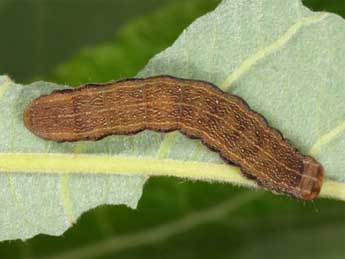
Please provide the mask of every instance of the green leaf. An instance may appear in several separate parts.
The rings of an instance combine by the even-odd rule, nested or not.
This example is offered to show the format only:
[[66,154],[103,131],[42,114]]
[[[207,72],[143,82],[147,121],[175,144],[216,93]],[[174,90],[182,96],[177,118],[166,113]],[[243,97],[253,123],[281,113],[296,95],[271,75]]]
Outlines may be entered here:
[[[341,57],[345,50],[340,43],[344,34],[342,30],[343,20],[334,15],[313,13],[302,7],[299,1],[276,1],[272,0],[246,6],[244,1],[225,1],[212,13],[198,20],[185,31],[173,46],[153,59],[139,75],[144,76],[162,73],[191,78],[209,80],[228,90],[245,98],[251,106],[266,116],[273,125],[280,129],[304,152],[313,151],[326,168],[328,178],[341,181],[341,159],[335,155],[329,157],[331,166],[323,156],[327,149],[334,153],[342,146],[344,110],[340,101],[345,92],[341,87],[343,73],[339,73],[344,61],[332,57]],[[201,145],[199,141],[192,141],[179,134],[162,134],[146,132],[130,137],[112,136],[96,143],[58,144],[37,139],[23,127],[21,115],[25,104],[35,97],[62,86],[40,82],[26,87],[11,83],[7,77],[1,77],[1,95],[0,114],[13,114],[13,116],[1,116],[0,158],[1,184],[1,199],[4,206],[0,215],[0,239],[28,238],[38,233],[61,234],[84,211],[103,203],[124,204],[134,207],[139,198],[147,175],[162,174],[196,178],[208,178],[245,184],[251,183],[240,177],[237,169],[223,164],[219,157]],[[342,184],[328,181],[323,190],[328,195],[341,198]],[[145,176],[121,176],[112,174],[141,174]],[[334,195],[329,183],[338,186]],[[329,81],[332,88],[326,88]],[[47,172],[52,174],[38,175]],[[77,173],[89,173],[94,175],[81,174]]]
[[[38,175],[32,172],[46,173],[40,169],[40,163],[48,160],[47,172],[56,172],[56,165],[49,157],[62,156],[66,155],[70,157],[75,153],[87,152],[92,153],[100,153],[105,152],[109,154],[128,149],[127,142],[109,139],[105,142],[86,144],[82,142],[72,144],[68,143],[62,145],[52,142],[46,142],[34,137],[23,125],[22,114],[24,107],[29,101],[42,94],[50,92],[54,89],[67,88],[64,86],[41,82],[26,86],[15,84],[7,76],[1,76],[0,81],[0,96],[1,100],[0,107],[1,118],[0,129],[1,134],[0,139],[0,190],[1,203],[0,226],[1,240],[7,239],[28,238],[39,233],[44,233],[52,235],[59,235],[72,225],[83,212],[102,204],[125,204],[130,207],[135,208],[142,192],[142,186],[145,181],[145,177],[119,176],[114,175],[100,176],[80,175],[78,171],[73,175],[42,174]],[[16,163],[17,170],[11,170],[11,162]],[[63,166],[69,167],[62,158],[59,163]],[[87,161],[82,161],[83,165],[88,166]],[[24,160],[20,159],[21,154],[25,156]],[[32,167],[28,166],[32,158]],[[5,114],[11,114],[11,116],[2,116]],[[39,158],[34,159],[38,154]],[[83,169],[80,173],[86,172]]]
[[[139,75],[143,77],[158,74],[170,74],[180,77],[206,80],[214,83],[224,90],[244,98],[252,108],[265,116],[271,125],[281,130],[288,139],[304,153],[313,155],[324,165],[327,178],[345,183],[345,161],[342,157],[345,144],[345,90],[343,86],[345,81],[345,48],[343,44],[345,37],[344,20],[336,15],[323,12],[313,12],[303,6],[300,0],[286,1],[273,1],[267,0],[250,3],[240,0],[238,1],[223,1],[215,11],[195,21],[177,40],[171,47],[154,57]],[[173,151],[178,149],[178,145],[187,141],[181,134],[173,140],[168,135],[164,141],[177,143],[168,147]],[[171,154],[169,158],[178,159],[189,156],[191,150],[198,149],[197,145],[194,145],[184,153],[179,151],[177,155]]]

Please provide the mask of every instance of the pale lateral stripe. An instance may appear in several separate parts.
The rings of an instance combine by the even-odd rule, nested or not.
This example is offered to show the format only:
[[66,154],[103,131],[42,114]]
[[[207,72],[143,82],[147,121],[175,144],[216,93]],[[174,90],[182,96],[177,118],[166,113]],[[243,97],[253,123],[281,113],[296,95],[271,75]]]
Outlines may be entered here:
[[249,57],[237,68],[220,84],[220,88],[225,91],[229,89],[233,84],[237,80],[245,73],[250,70],[253,65],[254,65],[260,60],[264,58],[285,45],[302,27],[321,21],[326,18],[330,14],[324,13],[309,17],[303,17],[296,23],[292,26],[280,37],[270,45],[258,50],[254,55]]

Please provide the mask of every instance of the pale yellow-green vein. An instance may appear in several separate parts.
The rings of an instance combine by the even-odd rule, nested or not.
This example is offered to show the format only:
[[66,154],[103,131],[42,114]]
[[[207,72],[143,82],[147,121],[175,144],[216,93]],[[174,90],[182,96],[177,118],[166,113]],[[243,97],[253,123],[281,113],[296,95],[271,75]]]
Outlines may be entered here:
[[228,90],[232,86],[234,82],[238,79],[245,73],[251,69],[258,61],[266,57],[270,54],[282,47],[304,26],[321,21],[329,15],[327,13],[317,14],[318,15],[307,17],[303,17],[297,22],[293,25],[282,35],[271,44],[259,50],[253,55],[244,60],[241,65],[237,68],[219,85],[222,90]]
[[[291,38],[298,32],[300,28],[304,26],[312,23],[317,22],[325,18],[329,14],[323,13],[325,14],[319,14],[315,16],[309,17],[302,17],[299,21],[289,28],[289,30],[274,42],[270,45],[264,48],[259,50],[252,56],[248,58],[236,69],[221,83],[219,87],[224,90],[227,90],[232,84],[235,81],[243,74],[248,71],[251,67],[261,59],[283,46]],[[171,146],[174,142],[176,138],[177,134],[175,132],[166,135],[163,139],[158,151],[157,157],[162,159],[162,158],[166,157]]]
[[69,174],[67,173],[60,176],[60,191],[59,193],[63,208],[67,219],[69,224],[71,225],[75,223],[76,221],[75,217],[74,216],[70,198],[69,187],[68,188],[69,178]]
[[14,206],[20,215],[22,215],[22,219],[26,226],[30,228],[35,228],[35,227],[30,221],[26,219],[24,210],[21,206],[19,201],[18,201],[16,193],[14,188],[11,182],[11,178],[10,177],[6,177],[7,183],[6,185],[9,192],[12,198],[12,199]]
[[322,146],[328,143],[335,138],[340,134],[345,131],[345,121],[339,125],[328,132],[320,137],[311,148],[309,152],[310,155],[315,156],[320,150]]
[[158,150],[157,154],[157,158],[158,158],[162,159],[166,157],[172,144],[173,144],[176,138],[177,134],[177,132],[173,132],[166,134],[163,139]]
[[[9,191],[9,193],[12,197],[12,199],[14,206],[22,217],[23,222],[29,227],[27,228],[44,230],[46,230],[41,227],[37,226],[34,222],[32,222],[27,218],[24,207],[22,206],[19,198],[18,198],[16,190],[12,183],[12,179],[14,179],[8,174],[6,175],[7,183],[7,187]],[[11,131],[10,144],[10,148],[11,150],[15,150],[15,144],[14,146],[15,141],[16,131],[15,122],[13,118],[11,118]],[[10,86],[11,82],[9,78],[7,77],[5,81],[8,83],[7,88]]]
[[[119,156],[106,156],[86,154],[20,154],[10,154],[2,153],[0,156],[0,171],[11,173],[12,172],[29,172],[33,174],[38,173],[42,173],[63,174],[67,173],[71,174],[76,173],[103,174],[155,176],[171,176],[190,179],[208,181],[226,182],[249,187],[256,187],[255,183],[243,177],[240,173],[239,168],[225,164],[218,164],[192,161],[165,160],[147,157],[143,158]],[[345,202],[345,194],[343,191],[345,188],[345,183],[338,183],[326,178],[321,191],[321,196],[344,200]]]
[[26,215],[25,210],[23,206],[21,206],[21,203],[18,198],[17,195],[15,188],[12,183],[12,181],[10,177],[7,177],[7,187],[13,199],[14,206],[22,217],[23,222],[24,222],[27,227],[33,229],[37,229],[43,232],[48,232],[48,230],[41,226],[40,226],[33,222],[28,220],[27,216]]
[[194,161],[198,160],[198,159],[200,156],[203,149],[201,149],[205,146],[202,143],[198,142],[196,147],[192,154],[191,160]]
[[1,99],[6,91],[11,85],[12,81],[11,80],[8,76],[5,76],[5,79],[1,82],[0,89],[0,99]]
[[[76,221],[73,210],[71,202],[69,187],[69,173],[66,173],[60,176],[60,193],[59,191],[60,196],[66,217],[70,225],[74,224]],[[74,150],[74,154],[79,154],[83,152],[85,148],[85,142],[81,141],[77,143],[76,144]]]

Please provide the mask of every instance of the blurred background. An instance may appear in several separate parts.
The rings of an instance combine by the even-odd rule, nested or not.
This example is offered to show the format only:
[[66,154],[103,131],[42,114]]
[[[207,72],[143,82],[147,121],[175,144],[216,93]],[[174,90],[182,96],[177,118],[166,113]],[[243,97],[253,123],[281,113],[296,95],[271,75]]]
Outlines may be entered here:
[[[124,206],[102,206],[84,214],[73,228],[60,237],[40,235],[27,241],[0,242],[0,258],[168,258],[302,258],[345,259],[345,206],[343,202],[320,199],[308,203],[274,195],[263,191],[252,191],[228,185],[193,182],[170,178],[151,178],[146,185],[137,210],[131,210]],[[91,81],[102,82],[135,75],[153,55],[167,48],[193,20],[215,8],[220,0],[27,0],[0,0],[0,74],[9,74],[17,83],[27,83],[37,80],[48,80],[54,82],[76,85]],[[304,4],[314,10],[330,11],[345,17],[345,0],[304,0]]]

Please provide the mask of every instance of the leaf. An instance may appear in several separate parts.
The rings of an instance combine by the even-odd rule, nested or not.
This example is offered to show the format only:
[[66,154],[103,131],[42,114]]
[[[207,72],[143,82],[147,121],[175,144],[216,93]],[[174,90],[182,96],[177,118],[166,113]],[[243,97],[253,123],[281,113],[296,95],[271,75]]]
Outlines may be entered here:
[[[49,76],[50,79],[62,82],[68,81],[78,83],[82,80],[92,79],[102,81],[108,80],[116,76],[133,73],[143,66],[148,58],[158,50],[170,44],[178,36],[179,32],[201,13],[203,13],[215,6],[215,1],[208,1],[194,1],[174,3],[160,9],[149,16],[136,19],[132,21],[121,29],[117,38],[111,44],[93,49],[87,49],[81,52],[79,57],[74,58],[77,62],[73,61],[58,68],[57,72]],[[2,214],[0,224],[0,233],[6,233],[5,237],[0,235],[0,240],[5,239],[28,238],[39,233],[45,233],[53,235],[59,235],[65,231],[70,225],[74,221],[72,216],[66,224],[60,224],[61,219],[65,223],[65,216],[57,217],[47,214],[47,216],[52,218],[55,222],[51,222],[41,223],[49,227],[49,231],[33,230],[32,234],[28,234],[19,232],[22,222],[18,222],[19,227],[15,229],[11,229],[11,218],[14,214],[19,221],[22,214],[16,215],[16,208],[12,208],[13,203],[11,198],[7,203],[2,204],[2,212],[7,210],[6,204],[11,207],[8,211],[13,213]],[[37,217],[41,217],[42,212],[46,214],[45,206],[38,197],[36,203],[33,207],[28,208],[30,214],[38,212]],[[69,176],[59,180],[58,188],[61,181],[64,185],[69,182]],[[0,92],[4,92],[10,85],[6,83],[4,87],[0,87]],[[86,195],[89,192],[81,193],[86,198],[93,198]],[[162,36],[157,40],[154,34],[158,34]],[[138,53],[133,53],[132,49],[138,49]],[[98,206],[96,204],[90,204],[90,208]],[[143,39],[147,41],[143,49]],[[108,56],[113,57],[112,59],[103,58]],[[0,156],[2,151],[0,141]],[[99,204],[105,204],[101,199]],[[42,162],[38,159],[35,164]],[[163,20],[165,24],[158,24]],[[140,39],[135,38],[139,35],[141,35]],[[113,55],[115,51],[119,56]],[[61,201],[60,206],[65,206]],[[63,86],[55,86],[59,89]],[[45,89],[49,92],[53,89]],[[115,181],[113,186],[118,185]],[[53,83],[48,85],[54,87]],[[117,204],[119,203],[113,202],[110,204]],[[34,222],[36,217],[32,216]],[[94,58],[95,51],[97,57]],[[3,79],[8,82],[8,78]],[[112,197],[115,202],[116,197]],[[142,65],[138,67],[137,63]],[[69,195],[66,192],[64,196]],[[135,206],[133,202],[131,206]],[[117,72],[120,74],[113,74]]]
[[[42,159],[50,161],[48,166],[51,171],[55,171],[56,164],[52,163],[49,157],[60,156],[67,153],[70,158],[73,153],[87,152],[92,153],[105,152],[114,154],[124,149],[130,155],[131,143],[125,141],[109,139],[101,143],[90,143],[86,144],[82,142],[71,144],[59,144],[51,142],[46,142],[34,137],[24,128],[22,120],[22,112],[25,105],[30,100],[42,94],[50,92],[54,89],[67,88],[63,86],[41,82],[35,83],[29,86],[16,85],[7,76],[1,76],[0,81],[1,96],[0,114],[11,114],[11,116],[1,116],[0,130],[1,134],[0,139],[0,172],[0,192],[1,202],[0,225],[1,240],[18,238],[25,239],[40,233],[59,235],[72,225],[83,212],[102,204],[125,204],[130,207],[135,208],[142,192],[142,186],[145,181],[145,177],[106,175],[101,176],[76,174],[72,175],[43,174],[39,175],[30,174],[40,167],[41,157],[35,160],[32,170],[28,169],[27,161],[20,161],[16,158],[22,153],[29,159],[37,154],[42,154]],[[12,161],[22,169],[17,172],[9,172],[12,170],[6,170],[6,165]],[[61,165],[68,168],[68,164],[60,160]],[[87,160],[81,163],[87,166]],[[19,171],[27,173],[22,175]]]
[[[308,142],[309,136],[314,141],[319,138],[322,152],[317,153],[321,163],[325,145],[332,148],[340,142],[330,145],[329,136],[339,138],[343,132],[338,123],[334,133],[322,138],[322,133],[332,132],[336,118],[329,118],[341,114],[340,119],[344,117],[342,105],[332,94],[328,93],[320,110],[330,108],[328,102],[332,100],[333,115],[328,117],[319,117],[327,123],[319,125],[319,132],[315,134],[315,112],[312,108],[314,90],[319,88],[332,78],[332,87],[340,89],[341,78],[336,72],[342,68],[336,64],[330,73],[335,71],[335,76],[313,78],[325,70],[321,63],[326,60],[331,64],[327,45],[336,46],[337,54],[341,56],[343,50],[341,45],[337,44],[343,34],[339,33],[324,39],[318,31],[320,26],[326,32],[334,28],[341,32],[342,20],[334,15],[315,14],[302,7],[299,1],[267,1],[255,2],[251,7],[245,6],[243,1],[225,1],[215,11],[194,23],[177,41],[172,47],[156,57],[140,75],[150,75],[162,73],[212,81],[226,88],[234,82],[233,92],[246,98],[251,106],[265,115],[273,125],[279,128],[303,151],[307,151],[314,142]],[[99,204],[107,203],[135,205],[141,193],[145,177],[104,176],[105,173],[128,174],[157,174],[161,173],[193,177],[203,177],[203,172],[213,171],[215,176],[229,177],[237,183],[249,183],[236,174],[237,170],[224,165],[217,155],[204,148],[198,141],[191,141],[178,134],[161,134],[146,132],[130,137],[111,137],[96,143],[60,144],[43,141],[34,137],[22,127],[21,115],[24,105],[34,97],[61,87],[40,82],[27,87],[11,84],[5,76],[0,87],[3,94],[0,106],[0,114],[13,114],[14,116],[0,118],[3,135],[0,140],[0,171],[6,172],[1,177],[1,195],[4,206],[0,216],[0,231],[2,239],[27,238],[38,233],[61,234],[84,211]],[[336,179],[342,173],[330,173],[327,168],[327,177]],[[289,9],[285,18],[279,12],[283,6]],[[305,75],[300,73],[307,64],[312,68]],[[318,37],[317,49],[313,50],[313,37]],[[105,197],[108,188],[118,193]],[[35,176],[35,174],[50,171],[50,175]],[[253,30],[251,24],[260,25],[263,21],[262,25]],[[312,57],[320,55],[325,55],[315,61]],[[73,173],[88,173],[97,175],[79,175]],[[303,92],[304,96],[296,94],[296,89]],[[298,53],[290,57],[295,52],[284,53],[291,49]],[[89,155],[72,155],[74,153],[85,153]],[[300,123],[309,118],[307,125]],[[288,88],[283,86],[282,82],[287,82]],[[339,161],[333,161],[339,169]],[[266,6],[258,9],[259,3]],[[186,175],[186,171],[190,172],[194,175]],[[66,173],[60,177],[56,173]],[[287,106],[278,108],[281,103]],[[171,161],[162,161],[166,157]],[[234,39],[229,43],[226,39]],[[271,97],[268,104],[267,96]],[[297,58],[291,62],[291,57]],[[105,184],[107,178],[112,178]],[[298,76],[298,80],[291,76]],[[301,19],[302,15],[308,18]],[[197,163],[189,161],[201,161]]]
[[[291,199],[262,192],[245,191],[219,184],[182,182],[176,179],[165,179],[153,178],[145,188],[145,194],[141,200],[137,212],[126,210],[126,219],[123,214],[125,210],[116,206],[108,207],[107,211],[110,215],[113,227],[113,234],[100,237],[96,233],[90,241],[89,225],[93,225],[96,218],[94,213],[87,213],[86,217],[82,217],[77,226],[66,233],[63,238],[51,238],[50,242],[55,245],[48,251],[42,253],[41,245],[48,237],[36,238],[30,241],[32,245],[39,247],[39,251],[35,251],[35,255],[39,254],[41,258],[67,259],[82,258],[120,258],[129,259],[138,257],[160,259],[163,253],[166,259],[178,258],[246,258],[256,252],[255,258],[266,258],[270,255],[280,255],[282,247],[290,247],[280,256],[286,258],[325,258],[325,255],[339,255],[331,258],[342,258],[344,253],[342,234],[345,229],[344,215],[345,207],[339,202],[322,199],[316,201],[318,213],[314,211],[311,203],[303,204]],[[78,244],[73,244],[78,239]]]
[[[327,178],[345,183],[345,162],[342,158],[345,142],[345,91],[344,86],[345,49],[342,43],[345,39],[344,19],[336,15],[322,12],[312,12],[303,6],[300,0],[286,1],[253,1],[251,4],[241,1],[223,1],[215,11],[195,21],[177,40],[172,46],[152,59],[139,76],[162,74],[170,74],[180,77],[206,80],[214,83],[224,90],[243,97],[253,109],[264,115],[272,126],[279,129],[304,153],[313,155],[324,165]],[[163,143],[172,142],[178,143],[168,147],[175,151],[178,144],[186,141],[181,134],[173,142],[168,135]],[[185,157],[191,151],[186,148],[186,153],[178,157],[173,155],[168,157],[177,158]]]

